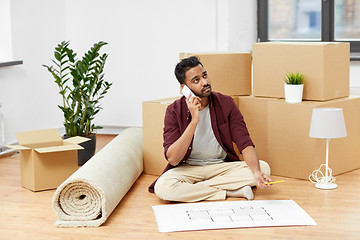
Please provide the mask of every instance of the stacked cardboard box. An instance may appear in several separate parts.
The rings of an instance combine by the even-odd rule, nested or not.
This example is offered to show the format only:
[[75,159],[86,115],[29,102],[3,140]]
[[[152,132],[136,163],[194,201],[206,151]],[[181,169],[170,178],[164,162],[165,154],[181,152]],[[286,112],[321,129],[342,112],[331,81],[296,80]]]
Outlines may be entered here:
[[[360,113],[357,109],[360,102],[360,98],[349,98],[349,43],[282,43],[256,43],[253,47],[253,97],[238,97],[239,108],[242,112],[256,146],[259,158],[267,161],[272,169],[272,174],[277,175],[305,179],[325,161],[325,141],[321,139],[314,139],[309,137],[309,131],[312,109],[322,107],[339,107],[343,108],[348,133],[348,137],[331,141],[330,156],[330,165],[333,169],[333,174],[335,175],[358,168],[360,164],[355,158],[359,152],[355,145],[360,139],[360,130],[356,121]],[[289,104],[284,101],[284,76],[290,72],[301,72],[305,77],[305,81],[303,97],[305,101],[295,104]]]
[[251,53],[237,53],[234,52],[230,53],[180,53],[180,59],[181,59],[195,55],[199,57],[201,61],[209,75],[211,82],[213,91],[220,92],[224,94],[231,95],[251,95]]
[[268,107],[268,161],[272,168],[273,174],[278,175],[303,179],[307,179],[312,172],[325,162],[325,139],[320,139],[310,138],[309,133],[312,110],[313,108],[328,107],[337,107],[343,109],[344,117],[347,130],[347,137],[330,140],[329,165],[332,169],[333,176],[335,175],[359,168],[360,168],[360,163],[357,158],[360,153],[360,148],[356,146],[360,140],[360,127],[358,123],[360,116],[360,98],[355,98],[347,97],[323,102],[311,101],[306,101],[300,104],[288,104],[283,101],[277,102],[269,102]]
[[[234,96],[235,101],[237,104],[243,116],[252,140],[254,142],[258,158],[267,161],[268,157],[268,118],[269,114],[268,109],[268,103],[271,101],[281,101],[273,98],[268,98],[248,96]],[[241,155],[238,156],[242,159]]]
[[149,101],[142,102],[143,129],[143,147],[144,169],[144,173],[155,175],[160,175],[163,171],[167,164],[167,161],[164,156],[163,143],[163,135],[164,119],[166,108],[175,100],[180,97],[171,98]]
[[236,100],[243,115],[252,139],[254,141],[259,158],[267,161],[270,165],[274,175],[303,179],[307,179],[313,170],[318,169],[321,163],[325,163],[325,141],[321,139],[309,138],[309,132],[312,110],[313,108],[328,107],[338,107],[343,109],[346,127],[348,136],[344,138],[334,139],[330,141],[329,164],[333,171],[333,175],[339,174],[359,168],[360,168],[360,162],[356,160],[360,153],[360,149],[356,146],[360,139],[360,126],[357,121],[360,117],[360,97],[348,97],[326,101],[306,101],[296,104],[288,104],[282,99],[257,97],[251,96],[238,96]]
[[[360,141],[360,128],[356,121],[360,116],[360,112],[357,108],[360,102],[360,98],[349,98],[349,43],[256,43],[253,48],[252,64],[253,68],[253,95],[251,95],[251,60],[248,53],[228,53],[180,54],[181,58],[193,55],[199,56],[209,74],[214,90],[229,95],[233,97],[243,115],[251,136],[255,144],[259,158],[268,162],[272,169],[272,174],[276,175],[306,179],[325,159],[325,140],[309,138],[309,131],[312,109],[320,107],[339,107],[343,108],[348,134],[347,138],[331,140],[330,157],[330,165],[335,175],[358,168],[360,164],[355,157],[360,153],[355,144]],[[167,163],[163,156],[162,139],[163,120],[166,108],[170,103],[165,100],[143,102],[144,152],[145,173],[159,175]],[[287,72],[303,72],[305,77],[304,102],[295,104],[289,104],[284,101],[284,77]]]
[[257,43],[253,45],[253,95],[255,96],[284,98],[284,80],[287,73],[292,72],[301,72],[305,78],[303,97],[304,100],[319,100],[323,101],[333,99],[349,96],[349,70],[350,58],[349,43],[337,43],[315,42],[300,43],[268,42],[266,43]]
[[[203,53],[199,54],[181,53],[179,58],[184,58],[193,55],[198,56],[203,64],[209,75],[212,85],[213,90],[219,92],[229,95],[235,96],[240,95],[251,95],[251,53]],[[163,134],[164,118],[166,109],[173,101],[179,97],[176,98],[164,99],[143,102],[143,139],[144,161],[144,173],[155,175],[160,175],[167,164],[163,150]]]

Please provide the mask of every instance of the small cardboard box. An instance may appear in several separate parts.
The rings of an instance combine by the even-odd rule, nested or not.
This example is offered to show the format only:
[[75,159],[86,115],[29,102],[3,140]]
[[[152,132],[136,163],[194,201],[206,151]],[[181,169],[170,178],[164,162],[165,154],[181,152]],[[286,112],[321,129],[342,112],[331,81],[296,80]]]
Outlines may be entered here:
[[[268,157],[268,123],[267,125],[268,117],[268,103],[271,101],[281,101],[274,98],[266,98],[250,96],[235,96],[234,99],[239,108],[239,109],[242,114],[251,138],[255,146],[256,151],[259,159],[262,160],[267,161]],[[242,155],[239,155],[242,160]]]
[[57,129],[48,129],[46,130],[41,130],[22,132],[17,133],[16,135],[19,145],[9,145],[7,147],[21,151],[20,152],[21,185],[25,188],[35,191],[47,190],[56,188],[73,173],[78,169],[77,154],[77,149],[84,149],[77,144],[90,140],[88,138],[80,137],[75,137],[62,140]]
[[302,179],[307,179],[311,173],[325,163],[326,157],[326,145],[324,139],[318,139],[309,137],[309,132],[312,112],[312,108],[329,107],[343,108],[344,117],[347,131],[347,137],[341,138],[331,139],[329,146],[329,166],[332,170],[333,175],[337,175],[349,171],[360,168],[360,163],[359,159],[360,153],[360,149],[358,145],[360,141],[360,126],[359,122],[360,116],[360,98],[349,97],[340,99],[323,102],[309,101],[305,101],[295,104],[288,104],[283,101],[270,101],[268,104],[268,156],[267,161],[270,165],[272,174],[281,176],[292,177]]
[[305,81],[303,95],[303,100],[318,100],[322,101],[340,98],[349,96],[349,80],[350,50],[349,43],[321,42],[268,42],[264,43],[255,43],[253,46],[253,96],[284,98],[284,86],[286,74],[290,72],[299,72],[304,75]]
[[166,110],[169,105],[175,100],[180,97],[171,98],[149,101],[142,102],[143,131],[143,144],[144,166],[144,173],[154,175],[161,175],[167,164],[168,163],[164,156],[163,139],[163,135],[164,119]]
[[199,57],[205,69],[208,73],[212,86],[212,90],[218,92],[228,95],[251,95],[251,53],[236,53],[230,52],[228,53],[180,53],[180,59],[186,58],[194,55]]

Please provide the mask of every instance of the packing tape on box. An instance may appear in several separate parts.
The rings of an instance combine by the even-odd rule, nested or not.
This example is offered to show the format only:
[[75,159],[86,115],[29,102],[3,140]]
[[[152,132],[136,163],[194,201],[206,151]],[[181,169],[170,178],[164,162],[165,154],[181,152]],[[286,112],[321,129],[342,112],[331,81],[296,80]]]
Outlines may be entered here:
[[58,216],[58,220],[54,223],[58,227],[97,227],[104,223],[115,208],[131,187],[143,171],[142,128],[128,128],[123,131],[108,144],[91,158],[88,162],[81,167],[58,187],[53,198],[53,206]]

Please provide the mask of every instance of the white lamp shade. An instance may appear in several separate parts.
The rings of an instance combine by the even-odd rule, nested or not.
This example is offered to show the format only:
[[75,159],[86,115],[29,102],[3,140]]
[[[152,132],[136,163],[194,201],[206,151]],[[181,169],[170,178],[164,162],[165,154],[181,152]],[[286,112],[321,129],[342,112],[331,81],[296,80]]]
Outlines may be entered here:
[[311,123],[310,127],[309,136],[315,138],[337,138],[346,137],[347,135],[344,118],[342,108],[313,108]]

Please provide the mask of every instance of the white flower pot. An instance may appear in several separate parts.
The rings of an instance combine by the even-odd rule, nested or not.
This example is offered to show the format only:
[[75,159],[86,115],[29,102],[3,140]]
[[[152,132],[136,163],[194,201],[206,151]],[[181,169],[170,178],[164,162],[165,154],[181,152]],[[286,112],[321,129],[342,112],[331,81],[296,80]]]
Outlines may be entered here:
[[302,101],[303,92],[303,88],[304,84],[299,85],[285,84],[284,83],[285,97],[285,101],[288,103],[298,103]]

